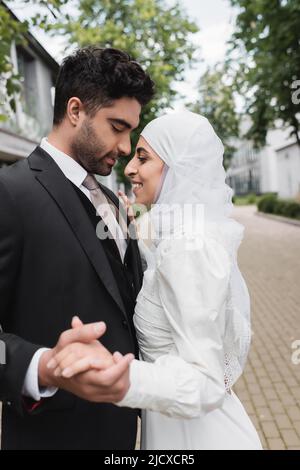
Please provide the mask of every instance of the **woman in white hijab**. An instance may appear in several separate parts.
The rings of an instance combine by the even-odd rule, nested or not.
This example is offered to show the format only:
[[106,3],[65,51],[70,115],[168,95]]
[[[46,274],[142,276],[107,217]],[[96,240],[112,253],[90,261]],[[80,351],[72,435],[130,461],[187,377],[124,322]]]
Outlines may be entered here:
[[124,171],[132,181],[137,203],[153,207],[143,219],[151,223],[152,239],[144,243],[140,239],[140,250],[147,263],[142,290],[138,297],[134,319],[142,361],[134,360],[130,366],[130,388],[126,396],[118,405],[143,409],[142,424],[142,449],[261,449],[261,444],[256,431],[240,402],[231,388],[243,371],[250,344],[250,312],[248,291],[237,265],[237,250],[243,235],[243,228],[227,216],[232,208],[232,191],[225,183],[225,172],[222,164],[223,146],[207,119],[191,112],[186,111],[162,116],[149,123],[142,132],[134,157]]
[[247,289],[237,265],[237,250],[243,235],[243,228],[229,217],[232,192],[225,182],[225,174],[222,163],[223,145],[206,118],[190,112],[184,111],[163,116],[149,123],[142,132],[135,155],[126,168],[126,173],[132,182],[137,202],[150,208],[140,228],[141,234],[146,221],[150,222],[151,234],[144,243],[141,238],[139,245],[147,266],[141,291],[138,295],[134,319],[140,351],[140,359],[130,362],[130,387],[123,400],[115,405],[142,409],[142,449],[261,449],[261,444],[256,431],[238,398],[231,388],[243,371],[249,348],[251,336],[249,298]]

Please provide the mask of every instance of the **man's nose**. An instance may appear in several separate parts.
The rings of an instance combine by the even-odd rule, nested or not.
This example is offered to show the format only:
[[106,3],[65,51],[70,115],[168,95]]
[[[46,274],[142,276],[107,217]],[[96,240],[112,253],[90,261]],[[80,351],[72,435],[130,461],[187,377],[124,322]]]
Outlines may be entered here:
[[130,137],[124,136],[120,142],[119,143],[118,148],[119,154],[123,156],[127,156],[130,155],[131,151],[131,144]]

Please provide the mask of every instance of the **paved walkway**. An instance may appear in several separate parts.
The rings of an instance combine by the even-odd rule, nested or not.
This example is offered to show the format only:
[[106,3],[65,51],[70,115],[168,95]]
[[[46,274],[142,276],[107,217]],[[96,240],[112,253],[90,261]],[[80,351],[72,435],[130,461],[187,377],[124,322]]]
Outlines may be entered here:
[[[235,207],[234,217],[246,226],[245,238],[239,250],[239,263],[249,288],[252,302],[252,327],[254,332],[249,360],[244,374],[235,387],[236,392],[245,406],[261,437],[265,449],[300,449],[300,365],[293,364],[292,354],[296,352],[292,347],[293,342],[300,339],[300,227],[260,217],[255,214],[256,208],[252,206]],[[297,356],[300,360],[300,351]]]

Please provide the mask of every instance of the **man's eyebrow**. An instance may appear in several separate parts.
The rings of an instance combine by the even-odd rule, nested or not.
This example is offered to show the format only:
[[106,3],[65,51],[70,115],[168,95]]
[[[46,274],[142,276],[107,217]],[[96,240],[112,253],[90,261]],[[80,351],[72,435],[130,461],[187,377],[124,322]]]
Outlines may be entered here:
[[128,129],[134,129],[126,120],[118,118],[109,118],[109,122],[110,121],[123,126],[127,128]]
[[148,151],[143,147],[139,146],[141,147],[136,148],[136,152],[139,154],[142,152],[147,153],[145,154],[150,155]]

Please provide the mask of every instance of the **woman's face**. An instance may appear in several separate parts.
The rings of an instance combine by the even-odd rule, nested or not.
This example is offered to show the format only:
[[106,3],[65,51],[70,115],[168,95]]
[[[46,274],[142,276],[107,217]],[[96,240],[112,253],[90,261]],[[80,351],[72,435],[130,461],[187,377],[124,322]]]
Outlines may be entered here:
[[157,154],[150,146],[141,135],[137,145],[134,157],[130,160],[125,169],[125,175],[130,179],[136,199],[136,203],[149,206],[155,202],[156,196],[160,188],[162,174],[164,163]]

